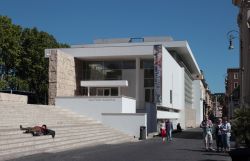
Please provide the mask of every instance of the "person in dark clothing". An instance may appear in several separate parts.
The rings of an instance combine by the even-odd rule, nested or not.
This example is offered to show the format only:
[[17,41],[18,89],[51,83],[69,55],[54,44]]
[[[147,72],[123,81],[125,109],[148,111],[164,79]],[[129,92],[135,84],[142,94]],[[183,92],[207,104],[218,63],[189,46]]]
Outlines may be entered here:
[[217,148],[217,152],[222,151],[223,151],[223,147],[222,136],[222,130],[221,132],[222,128],[222,119],[220,118],[219,117],[218,122],[215,129],[216,143]]
[[167,135],[167,140],[171,141],[172,139],[173,123],[172,125],[172,123],[168,118],[165,123]]
[[182,129],[180,123],[178,123],[177,126],[177,132],[182,132]]
[[25,130],[24,134],[25,133],[30,133],[34,136],[48,135],[52,135],[52,138],[56,137],[55,136],[55,131],[54,131],[50,129],[48,129],[46,125],[42,125],[40,128],[40,126],[28,127],[25,128],[21,126],[23,125],[20,125],[20,130]]

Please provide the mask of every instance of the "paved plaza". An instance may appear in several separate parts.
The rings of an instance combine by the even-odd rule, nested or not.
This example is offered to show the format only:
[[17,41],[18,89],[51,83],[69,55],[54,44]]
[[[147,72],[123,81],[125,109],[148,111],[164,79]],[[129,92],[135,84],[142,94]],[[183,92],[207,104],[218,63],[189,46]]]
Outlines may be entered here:
[[162,144],[160,137],[155,137],[151,139],[146,140],[133,143],[129,143],[116,145],[105,145],[93,147],[83,148],[56,153],[46,153],[30,156],[20,158],[11,160],[12,161],[231,161],[231,159],[227,153],[205,152],[203,146],[200,129],[193,129],[191,130],[187,130],[181,133],[174,134],[174,138],[173,141]]

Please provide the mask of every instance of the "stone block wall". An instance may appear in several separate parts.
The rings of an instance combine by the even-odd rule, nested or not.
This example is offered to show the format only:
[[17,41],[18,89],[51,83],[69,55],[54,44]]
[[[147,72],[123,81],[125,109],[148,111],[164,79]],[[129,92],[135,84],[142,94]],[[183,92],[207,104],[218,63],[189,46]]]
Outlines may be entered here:
[[185,115],[186,121],[185,120],[186,124],[187,129],[188,128],[193,127],[191,128],[197,127],[196,122],[196,110],[195,109],[187,108],[185,110],[186,117]]
[[55,102],[55,97],[60,96],[74,96],[76,92],[76,82],[75,65],[75,61],[74,57],[71,56],[58,50],[52,50],[49,59],[49,104],[54,106]]
[[8,103],[14,103],[23,104],[27,104],[28,98],[27,96],[14,94],[2,93],[0,93],[0,104],[1,102]]

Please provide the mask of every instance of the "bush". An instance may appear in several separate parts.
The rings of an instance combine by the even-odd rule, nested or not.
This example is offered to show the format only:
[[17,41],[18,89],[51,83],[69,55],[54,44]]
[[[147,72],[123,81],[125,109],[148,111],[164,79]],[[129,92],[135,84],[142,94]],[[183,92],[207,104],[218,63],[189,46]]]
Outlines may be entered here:
[[250,147],[250,107],[246,105],[242,105],[244,106],[240,108],[238,108],[234,111],[234,115],[232,121],[232,125],[233,133],[235,136],[237,142],[240,143],[245,143],[247,147]]

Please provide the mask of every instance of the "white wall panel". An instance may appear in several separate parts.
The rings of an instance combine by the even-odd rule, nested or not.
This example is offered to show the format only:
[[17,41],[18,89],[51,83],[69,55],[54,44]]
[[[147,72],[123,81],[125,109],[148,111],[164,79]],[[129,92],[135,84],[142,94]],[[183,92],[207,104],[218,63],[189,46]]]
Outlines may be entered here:
[[139,138],[140,134],[140,126],[147,126],[147,114],[143,113],[137,114],[117,114],[107,113],[103,113],[102,116],[102,123],[106,125],[119,130],[132,136]]

